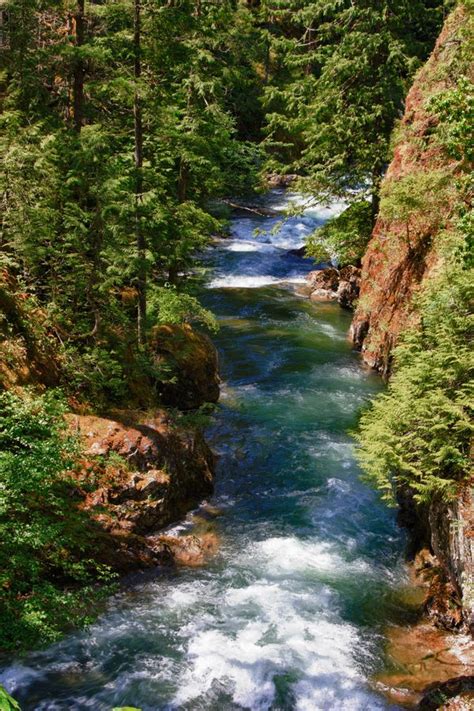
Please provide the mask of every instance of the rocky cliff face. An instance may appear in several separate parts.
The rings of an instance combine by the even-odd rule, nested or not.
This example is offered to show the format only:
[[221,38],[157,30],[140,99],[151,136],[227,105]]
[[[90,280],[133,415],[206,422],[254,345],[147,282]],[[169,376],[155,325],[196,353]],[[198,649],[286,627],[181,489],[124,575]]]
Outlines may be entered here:
[[[437,237],[443,228],[449,230],[450,200],[436,202],[432,190],[426,190],[425,204],[409,225],[407,219],[379,216],[362,265],[360,295],[351,330],[353,342],[359,348],[366,363],[385,374],[389,373],[392,352],[401,331],[417,321],[413,306],[417,291],[441,268],[442,261]],[[453,87],[458,78],[450,69],[460,45],[459,35],[467,19],[467,11],[461,4],[448,18],[431,56],[418,75],[406,99],[405,113],[398,131],[393,158],[384,180],[386,194],[404,178],[429,171],[441,171],[455,181],[456,167],[430,138],[436,119],[429,107],[429,99],[440,91]]]
[[474,490],[472,482],[462,487],[456,500],[448,504],[444,502],[435,502],[430,506],[429,515],[429,525],[431,533],[431,547],[437,559],[441,564],[445,580],[453,589],[453,597],[460,601],[462,620],[474,637]]
[[[392,354],[401,333],[411,326],[416,326],[418,318],[415,306],[417,293],[443,268],[443,248],[449,238],[452,203],[449,196],[455,191],[458,163],[448,158],[437,143],[430,139],[438,122],[430,107],[430,99],[439,92],[454,87],[459,79],[456,60],[464,41],[463,32],[469,19],[469,10],[462,2],[449,16],[430,58],[418,75],[407,97],[404,117],[396,134],[394,156],[384,180],[383,193],[389,199],[403,181],[409,181],[412,176],[419,176],[425,187],[420,206],[410,217],[409,213],[387,216],[382,209],[362,264],[360,296],[351,328],[351,335],[365,362],[385,375],[390,373]],[[463,482],[455,502],[435,501],[423,508],[413,506],[410,492],[399,492],[401,522],[412,532],[412,552],[427,545],[435,557],[429,565],[433,582],[430,587],[426,606],[437,624],[452,628],[463,625],[474,633],[474,513],[472,482]],[[445,186],[443,199],[431,188],[426,175],[443,176]],[[404,199],[406,204],[415,204],[417,197],[407,190]]]

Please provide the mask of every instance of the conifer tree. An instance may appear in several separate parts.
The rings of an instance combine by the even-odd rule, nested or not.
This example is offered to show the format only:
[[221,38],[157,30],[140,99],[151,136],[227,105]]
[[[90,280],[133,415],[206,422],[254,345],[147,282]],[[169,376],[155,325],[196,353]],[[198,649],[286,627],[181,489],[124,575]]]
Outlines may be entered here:
[[273,17],[272,30],[277,76],[267,92],[269,147],[279,160],[280,154],[293,160],[292,168],[304,176],[303,186],[310,192],[323,197],[335,196],[350,200],[356,193],[361,199],[361,191],[371,197],[374,218],[378,211],[380,182],[389,158],[389,140],[395,121],[401,116],[404,98],[410,78],[432,47],[443,18],[443,3],[424,0],[408,3],[401,0],[366,0],[329,2],[325,0],[266,0],[263,11]]

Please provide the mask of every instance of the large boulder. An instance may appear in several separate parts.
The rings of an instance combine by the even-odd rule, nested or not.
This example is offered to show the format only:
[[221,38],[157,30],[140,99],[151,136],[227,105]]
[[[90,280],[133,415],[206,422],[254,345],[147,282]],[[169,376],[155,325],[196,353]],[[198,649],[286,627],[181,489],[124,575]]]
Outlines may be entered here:
[[337,299],[340,306],[346,309],[352,310],[359,296],[360,286],[361,271],[359,268],[349,265],[341,269],[339,273],[339,283],[337,293]]
[[121,573],[174,560],[173,552],[167,542],[156,537],[163,528],[177,521],[213,491],[214,456],[199,431],[181,429],[174,426],[165,413],[160,411],[147,418],[131,412],[115,413],[113,418],[72,415],[68,417],[71,427],[78,435],[83,445],[83,457],[76,475],[83,499],[82,508],[89,512],[96,531],[99,558]]
[[309,289],[309,296],[312,301],[322,302],[331,301],[337,301],[344,308],[353,309],[359,294],[360,282],[360,269],[349,265],[339,270],[333,267],[318,270],[311,272],[307,277]]
[[156,326],[153,330],[150,340],[150,347],[154,355],[157,366],[162,369],[163,374],[160,378],[160,394],[164,404],[184,410],[197,408],[206,403],[216,403],[219,397],[218,354],[211,340],[206,335],[195,330],[189,325],[172,325]]

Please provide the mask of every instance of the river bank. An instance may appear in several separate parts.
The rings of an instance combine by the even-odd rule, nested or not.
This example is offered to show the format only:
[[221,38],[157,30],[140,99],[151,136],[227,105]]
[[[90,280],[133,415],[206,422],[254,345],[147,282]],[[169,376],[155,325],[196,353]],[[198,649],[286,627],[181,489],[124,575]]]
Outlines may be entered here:
[[[313,265],[288,252],[301,246],[304,236],[329,214],[316,209],[292,218],[272,232],[280,217],[239,216],[232,221],[230,238],[207,253],[208,288],[202,298],[219,319],[220,330],[215,340],[221,358],[222,400],[206,437],[218,457],[213,505],[197,511],[202,532],[212,535],[212,554],[205,566],[154,570],[129,582],[130,586],[110,601],[104,614],[86,630],[72,634],[58,644],[18,660],[2,670],[0,679],[18,699],[24,711],[81,710],[88,708],[107,711],[116,706],[132,705],[147,711],[203,708],[213,711],[225,709],[299,709],[384,710],[403,707],[375,680],[387,667],[386,628],[407,625],[417,617],[403,595],[409,580],[404,561],[404,537],[396,522],[395,511],[385,507],[371,489],[361,482],[347,431],[354,426],[357,412],[383,386],[378,376],[365,369],[346,339],[351,315],[334,303],[314,304],[296,293]],[[166,532],[171,538],[196,533],[196,517]],[[288,198],[278,192],[269,194],[270,208],[282,211]]]

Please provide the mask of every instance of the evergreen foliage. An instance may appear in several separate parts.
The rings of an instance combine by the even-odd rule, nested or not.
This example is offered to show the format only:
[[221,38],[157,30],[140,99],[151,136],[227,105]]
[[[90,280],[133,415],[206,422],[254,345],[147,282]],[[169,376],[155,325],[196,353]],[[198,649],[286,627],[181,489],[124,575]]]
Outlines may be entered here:
[[21,711],[20,707],[17,701],[10,696],[0,684],[0,708],[4,711]]
[[340,266],[353,265],[359,266],[371,234],[371,204],[366,201],[359,201],[351,204],[338,216],[329,220],[324,226],[316,230],[308,239],[306,243],[306,252],[308,256],[312,257],[319,262],[324,262],[335,258]]
[[[194,295],[191,276],[197,255],[222,226],[211,201],[256,190],[265,171],[298,172],[301,188],[321,200],[343,198],[348,209],[311,237],[308,253],[319,259],[336,255],[341,263],[359,263],[379,206],[380,182],[389,158],[389,138],[411,77],[431,49],[442,22],[444,0],[166,0],[5,0],[1,5],[0,72],[1,235],[0,335],[19,351],[40,357],[45,371],[50,354],[58,355],[65,389],[98,409],[130,400],[135,379],[146,377],[153,387],[163,377],[146,345],[154,324],[198,322],[212,331],[217,323]],[[423,328],[408,335],[396,354],[397,371],[389,389],[361,418],[360,457],[369,477],[390,497],[398,483],[409,483],[423,502],[436,493],[449,495],[466,472],[470,434],[469,403],[472,360],[466,344],[471,337],[472,217],[468,209],[469,171],[472,166],[472,86],[465,72],[456,87],[433,98],[432,109],[440,119],[433,137],[459,166],[454,187],[443,171],[409,177],[382,194],[382,214],[405,225],[409,245],[411,225],[428,212],[435,225],[437,208],[457,191],[458,232],[451,242],[453,260],[448,271],[419,304]],[[65,628],[88,621],[90,608],[110,589],[109,571],[97,563],[92,524],[76,505],[79,495],[71,473],[79,444],[66,432],[63,401],[55,393],[25,393],[0,393],[0,646],[10,652],[56,640]],[[16,705],[0,687],[0,704]]]
[[407,485],[412,489],[418,502],[429,502],[433,496],[449,497],[455,495],[457,484],[471,474],[470,449],[474,430],[472,406],[474,401],[472,340],[474,335],[474,321],[472,310],[474,295],[474,271],[458,267],[432,285],[421,302],[422,327],[406,334],[402,343],[395,353],[396,369],[386,393],[379,396],[368,411],[362,414],[357,438],[360,444],[359,459],[369,478],[388,500],[394,502],[397,489]]
[[[399,487],[409,487],[418,503],[428,503],[434,498],[448,499],[456,494],[460,484],[472,477],[472,453],[474,385],[474,361],[472,347],[474,332],[474,226],[472,209],[473,169],[473,86],[465,71],[473,57],[466,58],[465,48],[472,45],[472,8],[466,26],[462,28],[463,40],[450,68],[452,86],[432,96],[425,107],[436,116],[436,126],[428,138],[435,150],[444,153],[445,169],[416,171],[402,179],[386,182],[381,207],[382,216],[405,223],[409,251],[413,246],[410,241],[410,226],[421,220],[428,238],[436,240],[436,247],[444,262],[440,275],[433,279],[420,297],[417,307],[420,325],[404,334],[401,344],[395,351],[394,370],[387,392],[377,397],[369,409],[362,414],[357,438],[359,443],[358,456],[367,476],[388,500],[393,501]],[[440,222],[440,214],[450,216],[447,225]]]
[[[93,361],[105,372],[104,381],[122,381],[120,388],[110,387],[103,397],[123,396],[123,361],[133,353],[138,360],[153,322],[165,320],[158,313],[160,303],[172,322],[196,315],[208,325],[211,319],[188,293],[189,273],[196,255],[221,225],[207,210],[208,199],[252,190],[258,181],[258,146],[247,139],[252,133],[241,113],[257,103],[260,84],[255,59],[260,46],[249,52],[257,32],[248,7],[232,2],[171,2],[127,0],[116,2],[8,0],[2,13],[2,57],[5,68],[1,151],[4,169],[0,178],[3,209],[1,263],[17,281],[17,291],[31,294],[47,312],[67,350],[71,371],[87,370]],[[140,22],[137,35],[136,10],[140,4]],[[92,397],[97,397],[97,379],[92,384]]]
[[431,49],[443,21],[444,3],[425,0],[407,3],[402,0],[364,0],[359,2],[316,0],[265,0],[262,11],[269,27],[276,76],[266,91],[268,147],[273,157],[271,164],[276,167],[283,161],[291,171],[300,173],[303,177],[302,185],[308,192],[321,198],[337,196],[350,200],[372,195],[373,218],[377,213],[380,182],[389,159],[389,142],[394,123],[403,111],[403,101],[411,78]]

